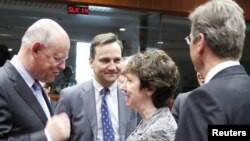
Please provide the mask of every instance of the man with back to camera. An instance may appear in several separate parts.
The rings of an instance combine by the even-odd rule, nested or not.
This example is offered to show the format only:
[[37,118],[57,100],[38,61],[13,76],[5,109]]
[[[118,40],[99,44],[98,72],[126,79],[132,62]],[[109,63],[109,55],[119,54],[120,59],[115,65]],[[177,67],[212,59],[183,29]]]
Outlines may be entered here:
[[180,117],[176,134],[176,141],[208,141],[208,125],[227,125],[250,124],[250,79],[243,66],[239,62],[242,54],[244,43],[246,27],[242,10],[237,3],[231,0],[212,0],[198,7],[188,16],[191,21],[191,32],[188,38],[187,37],[192,61],[196,72],[200,72],[205,78],[205,84],[192,91],[184,103],[182,112],[180,113]]
[[58,105],[56,109],[56,113],[66,112],[69,116],[72,124],[70,139],[72,141],[124,141],[135,128],[137,123],[137,119],[136,112],[130,109],[126,106],[124,96],[119,88],[117,80],[121,72],[122,44],[113,33],[97,34],[93,39],[90,46],[90,54],[89,63],[95,73],[92,80],[72,86],[62,90]]
[[21,46],[19,52],[11,60],[6,62],[2,68],[0,68],[0,136],[0,140],[23,141],[63,141],[69,138],[70,130],[70,125],[68,116],[64,113],[54,116],[47,97],[41,87],[38,81],[47,82],[52,82],[59,73],[59,72],[65,68],[65,59],[67,58],[70,47],[70,43],[68,35],[60,25],[54,21],[49,19],[40,19],[28,28],[22,38]]

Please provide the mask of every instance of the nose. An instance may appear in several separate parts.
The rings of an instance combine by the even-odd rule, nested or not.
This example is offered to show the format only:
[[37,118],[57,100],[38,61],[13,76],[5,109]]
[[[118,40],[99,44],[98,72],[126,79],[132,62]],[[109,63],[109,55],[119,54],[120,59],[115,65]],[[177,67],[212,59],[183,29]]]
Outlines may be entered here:
[[110,70],[115,70],[116,69],[116,65],[113,61],[109,63],[108,68]]
[[64,60],[58,64],[58,66],[60,70],[61,71],[65,69],[66,65],[66,60]]

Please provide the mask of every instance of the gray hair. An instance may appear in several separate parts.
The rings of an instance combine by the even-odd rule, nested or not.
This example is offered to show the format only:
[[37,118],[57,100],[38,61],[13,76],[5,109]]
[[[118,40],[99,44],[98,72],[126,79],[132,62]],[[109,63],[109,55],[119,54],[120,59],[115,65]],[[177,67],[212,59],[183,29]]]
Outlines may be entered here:
[[240,59],[242,54],[244,43],[246,26],[243,14],[243,9],[235,2],[231,0],[212,0],[198,7],[189,15],[189,19],[191,20],[192,26],[191,32],[193,37],[200,33],[204,34],[206,42],[213,52],[218,56],[222,58],[228,58],[238,60]]

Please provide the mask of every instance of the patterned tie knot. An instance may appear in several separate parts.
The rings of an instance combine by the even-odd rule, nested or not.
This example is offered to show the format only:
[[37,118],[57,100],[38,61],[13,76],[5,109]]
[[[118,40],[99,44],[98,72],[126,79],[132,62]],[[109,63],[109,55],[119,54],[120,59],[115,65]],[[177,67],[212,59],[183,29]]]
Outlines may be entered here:
[[105,96],[110,93],[110,90],[107,88],[103,88],[100,92],[100,93],[103,97],[103,98],[107,97]]
[[41,87],[38,81],[36,79],[34,83],[32,86],[32,88],[36,91],[41,90]]

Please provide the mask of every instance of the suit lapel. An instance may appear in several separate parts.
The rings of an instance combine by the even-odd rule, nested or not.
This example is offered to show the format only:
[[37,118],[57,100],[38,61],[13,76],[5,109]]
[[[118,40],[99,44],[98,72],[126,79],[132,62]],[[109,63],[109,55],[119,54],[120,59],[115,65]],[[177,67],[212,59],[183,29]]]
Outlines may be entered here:
[[94,140],[96,140],[97,136],[97,121],[96,108],[95,93],[93,85],[93,82],[92,81],[88,81],[90,82],[88,83],[83,87],[86,88],[84,93],[83,96],[83,100],[82,98],[86,112],[86,114],[88,118],[89,122],[91,126],[92,133],[94,134]]
[[11,80],[14,81],[14,87],[19,95],[22,97],[27,104],[27,105],[31,107],[31,108],[37,115],[44,124],[46,126],[47,118],[43,110],[38,101],[31,90],[21,76],[17,71],[11,64],[10,62],[7,62],[5,68],[7,72],[8,73]]

